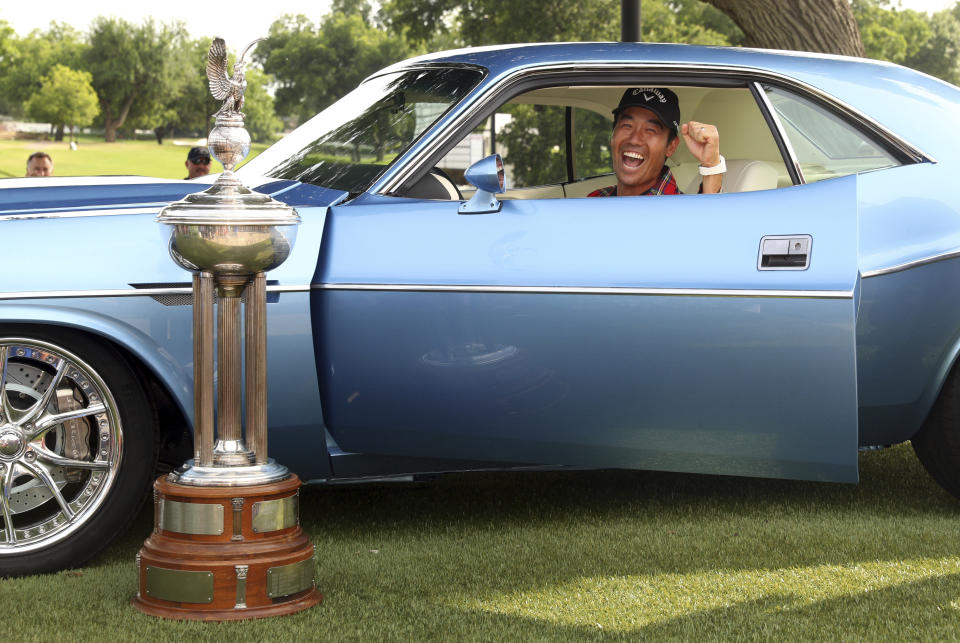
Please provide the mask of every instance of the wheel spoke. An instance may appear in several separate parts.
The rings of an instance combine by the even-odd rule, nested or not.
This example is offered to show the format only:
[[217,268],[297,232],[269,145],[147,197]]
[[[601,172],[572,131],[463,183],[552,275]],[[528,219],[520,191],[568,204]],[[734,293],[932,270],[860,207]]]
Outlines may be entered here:
[[9,349],[9,345],[0,345],[0,411],[2,411],[4,420],[10,422],[15,420],[11,416],[13,411],[8,398],[8,383],[7,370]]
[[47,464],[75,469],[96,470],[106,470],[110,468],[110,463],[105,461],[90,461],[78,460],[64,457],[51,451],[41,444],[34,443],[33,448],[37,455],[39,460]]
[[95,403],[85,408],[48,415],[38,422],[32,430],[26,433],[28,439],[32,440],[54,426],[66,421],[98,414],[102,413],[106,411],[106,406],[102,403]]
[[25,412],[20,421],[21,423],[31,421],[42,415],[45,411],[54,395],[56,394],[56,390],[66,371],[68,362],[64,359],[60,359],[53,377],[49,385],[42,395],[41,399]]
[[43,466],[39,466],[25,462],[19,464],[32,473],[47,487],[57,502],[67,519],[72,519],[74,515],[73,510],[68,505],[55,481]]
[[11,464],[7,468],[4,474],[2,484],[2,494],[0,494],[0,506],[2,510],[7,538],[6,539],[7,544],[11,544],[16,542],[16,535],[12,517],[11,502],[11,497],[12,493],[15,467]]

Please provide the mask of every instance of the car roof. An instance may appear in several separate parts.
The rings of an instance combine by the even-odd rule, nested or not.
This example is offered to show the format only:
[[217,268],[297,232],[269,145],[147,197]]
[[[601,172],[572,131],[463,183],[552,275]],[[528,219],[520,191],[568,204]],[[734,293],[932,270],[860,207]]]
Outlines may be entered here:
[[934,157],[952,155],[960,148],[960,133],[945,136],[929,124],[942,122],[945,114],[960,115],[960,88],[922,73],[890,62],[827,54],[746,48],[655,43],[578,42],[574,43],[532,43],[473,47],[427,54],[398,63],[377,74],[425,64],[461,64],[478,65],[490,71],[484,85],[523,68],[585,64],[642,64],[751,69],[788,77],[817,89],[862,113]]

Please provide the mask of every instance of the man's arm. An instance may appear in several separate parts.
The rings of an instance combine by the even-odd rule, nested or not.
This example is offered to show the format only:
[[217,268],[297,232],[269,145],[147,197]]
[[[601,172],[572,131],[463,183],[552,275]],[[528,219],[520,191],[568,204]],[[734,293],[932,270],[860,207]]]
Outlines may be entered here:
[[[721,160],[719,148],[719,136],[717,128],[713,125],[691,121],[682,125],[682,134],[687,147],[699,162],[701,167],[706,169],[715,167],[720,164]],[[702,176],[702,194],[721,192],[723,173]]]

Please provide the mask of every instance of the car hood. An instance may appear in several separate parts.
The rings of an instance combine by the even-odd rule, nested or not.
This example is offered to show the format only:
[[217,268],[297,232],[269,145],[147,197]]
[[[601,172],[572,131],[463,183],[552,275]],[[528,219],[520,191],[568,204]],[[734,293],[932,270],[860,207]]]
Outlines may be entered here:
[[[192,193],[205,190],[212,181],[174,181],[142,177],[53,177],[49,178],[11,179],[0,181],[0,214],[7,215],[27,214],[81,209],[90,210],[161,207]],[[342,201],[348,193],[287,180],[260,179],[259,181],[250,181],[255,191],[269,195],[290,206],[328,206]]]

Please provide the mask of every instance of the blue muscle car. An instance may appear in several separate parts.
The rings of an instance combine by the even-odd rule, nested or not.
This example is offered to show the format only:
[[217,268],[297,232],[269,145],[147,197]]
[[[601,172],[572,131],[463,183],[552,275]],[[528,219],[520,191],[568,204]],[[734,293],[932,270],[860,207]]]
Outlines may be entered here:
[[[324,482],[460,470],[553,467],[630,468],[856,483],[858,451],[910,441],[936,481],[960,496],[960,256],[960,88],[896,65],[840,57],[677,45],[585,43],[476,48],[420,57],[386,68],[238,171],[248,186],[295,207],[303,219],[290,259],[268,275],[268,357],[270,454],[308,482]],[[192,453],[191,277],[171,260],[156,215],[162,206],[206,186],[155,178],[55,178],[0,181],[0,366],[0,574],[30,573],[81,564],[135,517],[156,474],[157,458],[178,464]],[[697,195],[697,162],[683,144],[669,163],[685,196],[584,198],[611,183],[611,112],[627,87],[670,87],[679,97],[683,119],[716,124],[727,166],[722,193]]]

